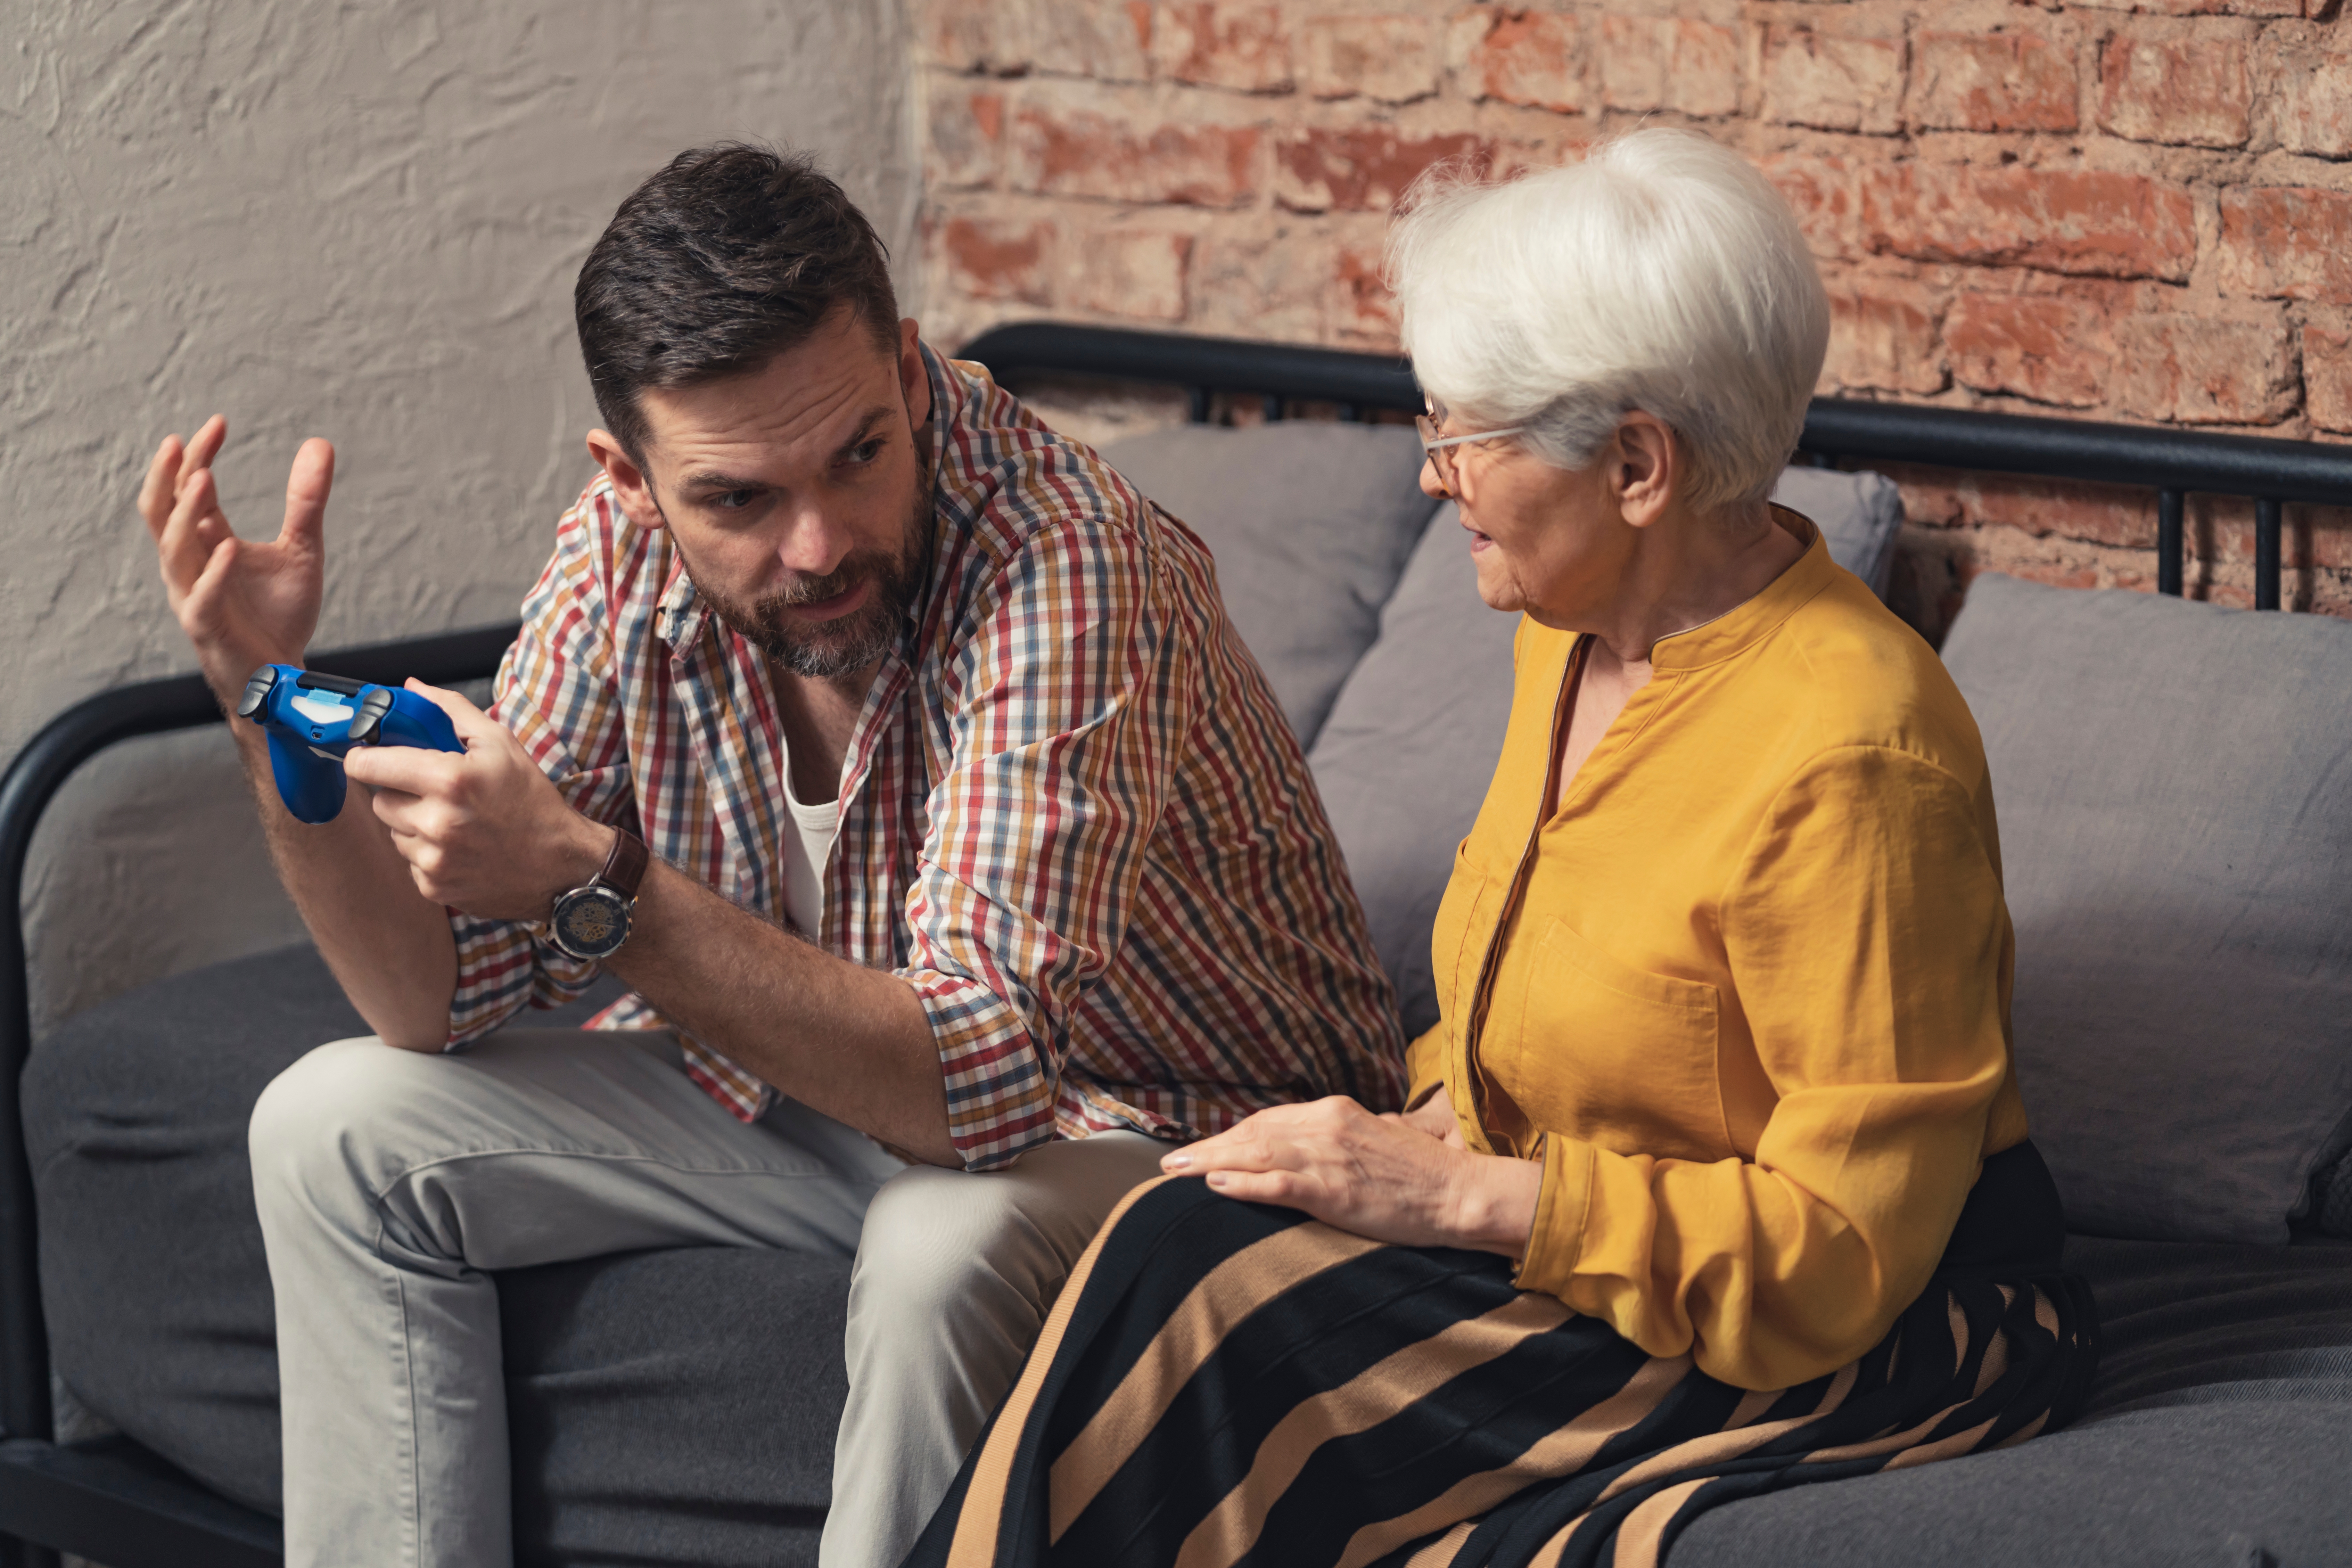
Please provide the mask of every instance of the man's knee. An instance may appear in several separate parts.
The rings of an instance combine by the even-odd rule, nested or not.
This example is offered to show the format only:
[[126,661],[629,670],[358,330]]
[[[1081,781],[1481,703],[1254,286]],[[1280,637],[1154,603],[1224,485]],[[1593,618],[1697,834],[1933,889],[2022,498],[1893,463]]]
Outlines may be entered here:
[[896,1175],[879,1189],[866,1213],[854,1276],[853,1314],[909,1324],[979,1311],[1005,1319],[1008,1330],[1044,1320],[1072,1266],[1116,1203],[1134,1184],[1153,1175],[1159,1147],[1137,1136],[1085,1147],[1072,1143],[1048,1145],[1007,1171],[975,1173],[918,1166]]
[[257,1101],[248,1124],[248,1145],[257,1201],[266,1207],[280,1197],[316,1198],[323,1189],[368,1185],[377,1141],[384,1131],[409,1120],[404,1113],[436,1059],[386,1046],[371,1036],[332,1042],[306,1054],[268,1083]]

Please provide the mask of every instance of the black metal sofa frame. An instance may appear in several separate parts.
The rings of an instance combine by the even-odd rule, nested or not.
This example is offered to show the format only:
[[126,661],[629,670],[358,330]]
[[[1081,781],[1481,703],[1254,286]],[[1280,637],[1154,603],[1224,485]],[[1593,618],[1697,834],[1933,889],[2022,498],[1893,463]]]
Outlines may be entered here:
[[[78,766],[121,741],[220,721],[221,712],[198,678],[186,675],[104,691],[67,710],[35,736],[0,778],[0,886],[8,891],[0,930],[0,1568],[53,1568],[61,1551],[119,1568],[260,1568],[281,1562],[277,1521],[216,1497],[121,1436],[61,1445],[55,1440],[47,1346],[38,1278],[34,1194],[19,1103],[19,1079],[32,1047],[22,889],[29,846],[44,809]],[[2284,503],[2352,506],[2352,447],[1822,398],[1811,405],[1800,451],[1812,462],[1889,462],[2155,488],[2158,493],[2159,591],[2178,595],[2183,586],[2185,499],[2189,493],[2252,498],[2256,503],[2255,608],[2280,607]],[[1219,394],[1262,397],[1266,418],[1281,419],[1296,402],[1336,405],[1346,420],[1423,406],[1408,365],[1393,358],[1322,349],[1037,322],[989,331],[962,351],[1010,384],[1038,374],[1183,387],[1196,423],[1209,419]],[[380,681],[414,676],[444,684],[490,676],[516,628],[509,625],[317,655],[316,668]]]

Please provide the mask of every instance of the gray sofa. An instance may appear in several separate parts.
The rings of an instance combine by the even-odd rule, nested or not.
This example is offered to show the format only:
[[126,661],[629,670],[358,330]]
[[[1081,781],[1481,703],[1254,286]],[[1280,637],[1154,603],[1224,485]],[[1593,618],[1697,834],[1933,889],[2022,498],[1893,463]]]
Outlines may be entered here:
[[[1736,1504],[1713,1512],[1673,1546],[1675,1565],[2352,1563],[2352,625],[1979,578],[1944,651],[1984,731],[1996,780],[2018,946],[2017,1044],[2030,1115],[2071,1208],[2071,1262],[2090,1278],[2105,1315],[2104,1366],[2089,1410],[2072,1428],[2016,1448]],[[22,1088],[39,1209],[42,1286],[58,1380],[79,1405],[238,1504],[275,1510],[278,1458],[270,1296],[244,1161],[243,1126],[261,1086],[312,1045],[361,1028],[313,954],[299,947],[185,973],[79,1012],[37,1043]],[[1398,426],[1291,424],[1152,432],[1108,447],[1111,459],[1212,543],[1233,618],[1269,673],[1309,755],[1412,1030],[1434,1016],[1426,947],[1434,905],[1499,746],[1510,681],[1510,622],[1477,602],[1454,519],[1413,490],[1418,446]],[[846,1266],[802,1254],[697,1249],[596,1259],[502,1277],[520,1561],[534,1563],[809,1563],[828,1493]],[[1824,523],[1840,560],[1882,587],[1899,512],[1884,479],[1791,470],[1783,494]]]

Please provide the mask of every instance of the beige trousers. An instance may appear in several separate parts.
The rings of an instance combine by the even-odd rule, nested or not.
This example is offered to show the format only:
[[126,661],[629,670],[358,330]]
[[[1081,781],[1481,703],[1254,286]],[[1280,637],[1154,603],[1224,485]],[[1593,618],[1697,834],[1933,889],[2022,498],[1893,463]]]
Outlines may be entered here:
[[975,1174],[906,1164],[856,1131],[788,1100],[756,1125],[739,1122],[684,1076],[670,1036],[646,1032],[510,1029],[456,1056],[420,1056],[363,1037],[320,1047],[275,1080],[258,1100],[250,1129],[256,1194],[278,1306],[288,1567],[491,1568],[512,1561],[509,1447],[494,1271],[666,1245],[733,1245],[855,1254],[845,1350],[851,1391],[836,1441],[833,1504],[821,1546],[822,1568],[898,1568],[1031,1347],[1069,1268],[1119,1196],[1156,1173],[1162,1146],[1137,1133],[1105,1134],[1034,1150],[1009,1171]]

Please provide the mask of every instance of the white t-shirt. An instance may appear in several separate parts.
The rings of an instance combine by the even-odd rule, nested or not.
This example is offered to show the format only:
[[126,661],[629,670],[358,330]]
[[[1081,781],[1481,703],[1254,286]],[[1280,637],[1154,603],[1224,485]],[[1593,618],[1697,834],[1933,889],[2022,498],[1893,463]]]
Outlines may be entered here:
[[796,829],[793,842],[785,846],[787,917],[813,941],[820,934],[823,906],[823,875],[838,832],[839,800],[806,805],[793,795],[788,748],[779,747],[784,751],[782,773],[788,811]]

